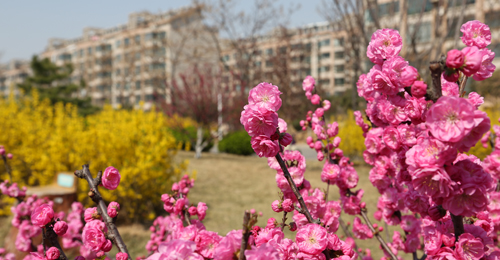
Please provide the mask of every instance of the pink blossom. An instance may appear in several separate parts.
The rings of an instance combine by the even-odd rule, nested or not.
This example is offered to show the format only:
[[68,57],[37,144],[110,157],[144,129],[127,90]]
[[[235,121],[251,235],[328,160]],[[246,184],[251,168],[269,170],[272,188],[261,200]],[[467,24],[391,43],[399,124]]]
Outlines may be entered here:
[[280,118],[278,118],[278,124],[279,132],[281,133],[285,133],[287,130],[287,125],[286,121]]
[[397,150],[399,147],[401,142],[398,130],[395,128],[390,126],[384,129],[383,136],[384,143],[390,148],[394,150]]
[[328,243],[327,237],[327,233],[325,229],[319,225],[312,223],[306,225],[299,228],[296,235],[296,242],[299,248],[299,251],[307,254],[314,255],[318,254],[325,250]]
[[251,141],[251,145],[252,147],[259,157],[274,157],[279,151],[279,146],[276,142],[271,140],[268,136],[264,135],[260,135],[252,137]]
[[60,255],[60,251],[55,247],[51,247],[47,250],[46,255],[47,259],[52,260],[58,259]]
[[412,215],[404,215],[403,217],[402,215],[401,228],[406,232],[415,233],[419,233],[420,231],[420,223],[418,219]]
[[274,240],[279,243],[284,237],[284,233],[282,232],[280,227],[276,227],[272,228],[266,228],[260,231],[258,235],[255,238],[255,245],[258,247],[264,244],[269,242],[270,240]]
[[116,254],[116,260],[126,260],[128,259],[128,255],[126,253],[120,252]]
[[12,159],[13,158],[13,154],[12,153],[8,153],[7,156],[8,159]]
[[320,103],[321,99],[319,95],[315,94],[311,97],[311,103],[314,105],[318,105]]
[[475,46],[471,46],[473,47],[465,47],[465,48],[461,50],[465,57],[465,64],[463,68],[461,69],[464,74],[468,77],[470,77],[480,69],[482,64],[483,58],[483,53]]
[[172,259],[179,259],[200,260],[205,259],[199,254],[195,253],[196,247],[196,243],[192,241],[188,241],[184,240],[175,239],[168,242],[164,242],[159,244],[158,248],[158,252],[153,254],[146,259],[149,260]]
[[473,79],[477,81],[481,81],[491,77],[496,67],[492,62],[495,57],[495,53],[488,49],[483,49],[481,50],[480,50],[482,57],[482,62],[479,70],[473,75]]
[[451,248],[447,247],[442,247],[433,255],[429,255],[427,259],[432,260],[454,260],[458,259],[455,253]]
[[444,72],[441,77],[442,92],[443,96],[449,96],[458,97],[459,95],[459,86],[454,81],[452,82],[448,81],[444,76]]
[[273,246],[269,244],[265,244],[258,247],[255,247],[249,250],[245,250],[245,253],[246,259],[251,260],[281,260],[278,250]]
[[360,222],[362,221],[357,217],[354,219],[353,226],[353,232],[356,238],[361,239],[363,240],[368,239],[373,237],[373,233],[369,228],[368,226]]
[[484,246],[481,240],[468,233],[460,234],[458,241],[456,243],[456,247],[455,251],[457,258],[462,259],[469,259],[478,260],[484,256]]
[[491,34],[490,29],[487,25],[480,22],[480,21],[475,20],[473,21],[469,21],[461,26],[461,32],[464,34],[461,38],[463,43],[468,46],[475,46],[478,48],[484,48],[491,43]]
[[455,159],[457,155],[457,150],[452,146],[448,144],[433,138],[421,138],[416,145],[406,152],[406,162],[407,164],[416,168],[425,167],[429,167],[434,166],[439,167],[446,164],[451,164]]
[[89,222],[95,219],[102,219],[98,212],[96,207],[91,207],[93,208],[89,208],[85,209],[84,218],[85,222]]
[[280,201],[278,200],[274,200],[276,201],[273,201],[271,205],[272,209],[274,212],[278,212],[278,213],[283,211],[283,209],[280,204]]
[[287,146],[291,144],[293,140],[292,134],[291,136],[289,133],[283,133],[285,134],[281,134],[279,139],[279,143],[284,146],[286,147]]
[[401,50],[402,46],[402,39],[397,30],[389,29],[380,29],[372,34],[371,40],[367,49],[367,56],[373,63],[378,64],[382,64],[385,60],[398,55]]
[[452,214],[457,215],[461,215],[466,217],[470,217],[474,215],[478,212],[486,209],[486,207],[488,204],[488,199],[485,190],[472,183],[467,183],[461,185],[459,190],[455,191],[454,194],[444,199],[443,204],[443,208],[449,210]]
[[105,169],[101,181],[102,181],[102,185],[107,189],[111,190],[115,190],[118,186],[120,182],[121,176],[117,169],[111,166],[110,166]]
[[302,85],[304,91],[309,92],[313,91],[315,83],[315,79],[311,76],[310,75],[306,77],[303,82]]
[[111,241],[108,238],[105,243],[103,245],[101,249],[103,252],[107,252],[111,251],[113,245]]
[[413,97],[419,98],[425,96],[427,90],[427,86],[425,82],[421,81],[415,81],[411,87],[411,93]]
[[393,95],[399,92],[400,88],[393,83],[389,77],[382,69],[379,65],[375,65],[370,71],[367,76],[367,78],[369,82],[372,86],[374,90],[388,95]]
[[250,90],[249,94],[248,103],[251,105],[255,104],[258,107],[265,108],[263,109],[274,111],[278,111],[282,104],[282,100],[279,96],[282,94],[279,90],[277,86],[270,84],[271,83],[262,82],[252,89]]
[[332,164],[327,162],[326,164],[325,162],[323,169],[321,173],[321,180],[324,182],[329,182],[332,184],[333,184],[340,174],[340,167],[336,164]]
[[235,252],[236,252],[240,249],[241,245],[242,231],[240,230],[234,230],[229,232],[226,236],[221,239],[218,245],[215,249],[214,258],[214,260],[219,260],[232,259]]
[[[94,252],[97,252],[101,250],[102,246],[104,246],[106,242],[106,239],[102,231],[96,228],[92,227],[88,227],[86,226],[83,231],[82,236],[82,241],[85,246]],[[86,224],[89,225],[89,223]]]
[[330,109],[331,106],[331,102],[329,100],[325,100],[321,103],[323,104],[323,108],[325,111]]
[[62,221],[58,221],[54,226],[53,230],[58,236],[62,236],[67,232],[68,226],[66,222]]
[[240,122],[241,122],[250,136],[264,135],[269,136],[275,133],[278,126],[278,116],[276,112],[260,107],[256,105],[248,105],[243,109],[245,109],[241,114]]
[[31,216],[31,220],[32,224],[36,226],[43,227],[51,222],[54,216],[54,212],[52,208],[52,207],[47,204],[42,204],[36,208],[35,209],[32,213]]
[[113,201],[114,202],[110,202],[107,209],[107,214],[112,218],[116,217],[118,213],[119,209],[120,211],[120,206],[117,202]]
[[406,194],[404,202],[406,207],[412,211],[415,212],[422,214],[426,214],[430,206],[428,197],[422,195],[415,191],[408,191]]
[[285,199],[282,203],[282,207],[284,211],[288,212],[292,212],[294,210],[294,206],[292,200],[290,199]]
[[417,78],[418,74],[417,70],[413,67],[408,65],[408,62],[403,59],[402,57],[398,56],[394,56],[383,63],[382,68],[384,74],[388,76],[393,84],[401,90],[405,87],[412,85]]
[[206,258],[213,258],[215,253],[215,249],[216,249],[222,237],[220,236],[215,232],[208,231],[204,230],[200,230],[202,231],[199,231],[195,239],[196,245],[196,252],[197,252],[202,256]]
[[413,169],[410,166],[410,173],[412,177],[412,183],[415,189],[421,193],[433,197],[447,197],[451,193],[452,189],[452,181],[446,172],[442,167],[430,167]]
[[474,125],[474,107],[466,100],[462,98],[450,97],[443,96],[431,107],[427,113],[427,125],[432,135],[441,141],[446,142],[458,142],[464,138],[470,132]]
[[454,49],[449,51],[448,51],[446,59],[446,66],[450,68],[454,68],[458,69],[462,67],[464,64],[465,55],[460,51],[456,49]]

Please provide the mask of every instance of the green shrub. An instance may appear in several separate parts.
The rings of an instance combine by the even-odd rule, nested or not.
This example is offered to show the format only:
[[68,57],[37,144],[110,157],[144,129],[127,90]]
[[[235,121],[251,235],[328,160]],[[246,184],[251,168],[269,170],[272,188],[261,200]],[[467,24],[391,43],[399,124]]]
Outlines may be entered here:
[[[187,127],[180,129],[170,129],[170,133],[173,135],[177,142],[181,142],[182,144],[182,149],[185,150],[187,149],[185,148],[189,148],[189,150],[194,151],[197,137],[197,128],[194,126],[187,126]],[[212,138],[211,137],[209,131],[204,129],[203,138],[203,140],[208,140],[209,142],[207,146],[203,149],[203,153],[208,151],[212,148],[213,144]]]
[[227,135],[224,139],[219,142],[219,151],[232,154],[243,155],[249,155],[254,154],[253,150],[250,143],[251,139],[247,132],[242,130],[243,131],[237,131]]

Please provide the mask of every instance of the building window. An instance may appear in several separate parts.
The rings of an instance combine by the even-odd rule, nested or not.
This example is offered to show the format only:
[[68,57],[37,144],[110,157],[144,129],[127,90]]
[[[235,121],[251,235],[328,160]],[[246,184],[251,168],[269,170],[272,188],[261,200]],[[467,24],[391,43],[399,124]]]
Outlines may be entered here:
[[121,69],[116,69],[115,74],[116,76],[117,74],[117,76],[121,74]]
[[125,90],[128,90],[126,91],[130,90],[130,82],[126,82],[125,85]]
[[92,53],[92,47],[88,47],[87,52],[88,55],[91,55]]
[[140,74],[141,70],[141,66],[136,66],[135,69],[135,73],[136,75]]
[[[416,33],[416,38],[417,42],[426,42],[430,41],[431,37],[431,23],[429,22],[422,22],[418,28],[417,35]],[[411,36],[417,28],[417,26],[412,24],[412,25],[409,26],[408,31],[408,38],[412,37]]]
[[120,90],[121,86],[120,82],[119,84],[118,82],[116,85],[116,90]]
[[255,64],[256,67],[260,68],[261,66],[261,61],[256,61]]
[[335,78],[334,81],[335,85],[338,86],[343,86],[345,82],[344,78]]
[[432,4],[431,0],[411,0],[413,1],[408,1],[408,7],[407,14],[416,14],[421,13],[422,9],[424,9],[424,12],[427,12],[431,10],[432,8]]
[[323,66],[318,68],[318,73],[325,72],[331,71],[330,70],[330,66]]
[[[500,11],[490,11],[485,14],[485,23],[491,28],[495,28],[500,27],[500,21],[499,16],[500,18]],[[468,21],[466,18],[465,21]]]
[[141,88],[141,81],[136,81],[135,84],[136,90],[140,90]]
[[135,98],[135,102],[137,106],[139,104],[141,100],[141,96],[140,95],[136,95]]
[[330,53],[329,52],[327,53],[323,53],[320,55],[319,60],[325,59],[329,59],[330,57]]
[[136,61],[141,59],[141,53],[135,53],[135,59]]
[[334,39],[334,46],[344,46],[344,38],[337,38],[339,39]]
[[344,65],[336,65],[335,68],[335,72],[341,73],[344,72]]
[[129,38],[125,38],[124,40],[124,44],[125,46],[129,46],[130,42]]
[[318,48],[320,48],[324,46],[329,46],[330,44],[330,39],[326,39],[318,42]]
[[117,40],[115,43],[115,47],[118,48],[121,46],[121,40]]
[[273,53],[273,49],[271,48],[267,49],[266,50],[266,55],[272,55]]
[[115,59],[117,62],[121,62],[122,57],[120,53],[119,55],[117,55],[116,54]]
[[335,52],[334,56],[336,59],[340,59],[344,58],[344,52],[342,51],[338,52]]
[[145,96],[145,101],[149,102],[152,101],[153,101],[154,97],[152,94],[149,94]]
[[136,35],[134,39],[134,40],[136,44],[140,44],[141,35],[140,37],[140,35]]
[[268,67],[272,67],[273,65],[272,61],[268,60],[267,60],[265,64],[267,68]]

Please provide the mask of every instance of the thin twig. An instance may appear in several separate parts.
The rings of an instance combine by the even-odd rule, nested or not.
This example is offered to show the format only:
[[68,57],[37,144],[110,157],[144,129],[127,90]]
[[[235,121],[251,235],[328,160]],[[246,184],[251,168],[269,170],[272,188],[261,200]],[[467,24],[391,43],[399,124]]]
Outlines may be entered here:
[[283,211],[283,216],[281,226],[281,230],[283,231],[286,224],[285,221],[286,223],[287,217],[286,219],[287,212],[285,211]]
[[249,225],[250,217],[250,213],[249,211],[245,211],[243,219],[243,228],[242,232],[243,232],[242,236],[242,240],[239,255],[239,260],[245,260],[246,258],[244,254],[244,252],[246,249],[248,245],[248,241],[250,234],[250,229]]
[[12,184],[12,177],[11,170],[7,162],[7,157],[4,155],[2,155],[2,158],[4,162],[5,169],[9,176],[10,181]]
[[468,77],[464,75],[462,81],[460,83],[459,93],[460,97],[464,97],[465,93],[465,86],[468,79]]
[[46,247],[45,240],[46,236],[45,227],[42,227],[42,242],[44,254],[45,257],[46,255]]
[[307,207],[304,201],[302,196],[299,192],[287,168],[284,162],[279,153],[275,156],[281,168],[284,173],[284,175],[288,182],[300,205],[301,207],[300,213],[304,214],[306,217],[309,223],[314,223],[318,224],[321,223],[317,220],[314,220]]
[[387,244],[379,233],[374,228],[370,220],[369,220],[365,210],[362,209],[361,211],[361,215],[370,229],[376,237],[385,251],[390,255],[392,260],[397,260],[397,258],[393,253]]
[[[353,238],[353,235],[352,235],[347,227],[344,222],[342,218],[339,215],[339,224],[343,231],[346,237],[350,237]],[[359,251],[358,247],[356,243],[354,243],[355,251],[358,252],[358,257],[362,260],[363,256]]]
[[75,171],[75,175],[80,178],[84,179],[88,182],[90,189],[89,195],[92,195],[91,198],[97,205],[97,209],[108,229],[110,239],[111,239],[118,248],[120,252],[127,254],[129,260],[133,260],[132,259],[123,240],[120,235],[117,228],[112,219],[107,213],[107,206],[98,190],[97,186],[95,184],[100,182],[93,179],[89,169],[89,165],[86,164],[81,167],[84,169]]

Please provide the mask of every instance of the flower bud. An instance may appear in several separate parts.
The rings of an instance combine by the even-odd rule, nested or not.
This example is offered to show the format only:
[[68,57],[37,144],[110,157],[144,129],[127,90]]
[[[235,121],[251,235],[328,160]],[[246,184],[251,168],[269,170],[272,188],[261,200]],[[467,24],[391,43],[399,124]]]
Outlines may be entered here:
[[287,146],[291,144],[293,140],[293,137],[288,133],[283,133],[285,134],[281,134],[279,141],[280,144],[286,147]]
[[62,236],[67,232],[68,226],[66,222],[62,221],[58,221],[54,226],[53,230],[58,236]]
[[46,258],[50,260],[54,260],[58,259],[60,255],[60,251],[55,247],[50,247],[46,252]]
[[197,215],[197,208],[193,206],[191,206],[188,210],[189,214],[192,216]]
[[294,206],[292,200],[290,199],[285,199],[282,203],[282,207],[284,211],[288,212],[292,212],[294,210]]
[[10,153],[8,153],[7,156],[8,159],[12,159],[13,157],[14,156]]
[[5,155],[5,150],[2,146],[2,148],[0,148],[0,155]]
[[121,178],[121,176],[117,169],[111,166],[110,166],[105,169],[101,181],[103,186],[107,189],[111,190],[115,190],[119,185]]
[[319,95],[315,94],[311,97],[311,102],[313,105],[317,105],[319,104],[321,99]]
[[421,81],[415,81],[413,85],[411,87],[411,93],[413,97],[419,98],[425,96],[425,95],[427,91],[427,86],[425,82]]
[[108,238],[105,243],[103,245],[101,249],[103,250],[101,251],[107,252],[111,251],[112,247],[113,246],[111,241]]
[[116,260],[126,260],[128,259],[128,255],[125,253],[120,252],[116,254]]
[[454,68],[458,69],[462,67],[464,64],[464,58],[465,58],[464,54],[460,51],[456,49],[455,49],[448,51],[448,52],[446,60],[446,66],[450,68]]
[[442,208],[442,207],[438,205],[434,205],[429,208],[428,213],[432,220],[437,221],[446,215],[446,210]]
[[283,209],[280,204],[280,201],[279,200],[275,200],[272,204],[271,207],[272,205],[272,209],[273,211],[278,213],[283,211]]
[[295,231],[297,230],[297,226],[295,222],[291,222],[290,224],[289,222],[289,227],[290,231],[294,232]]

